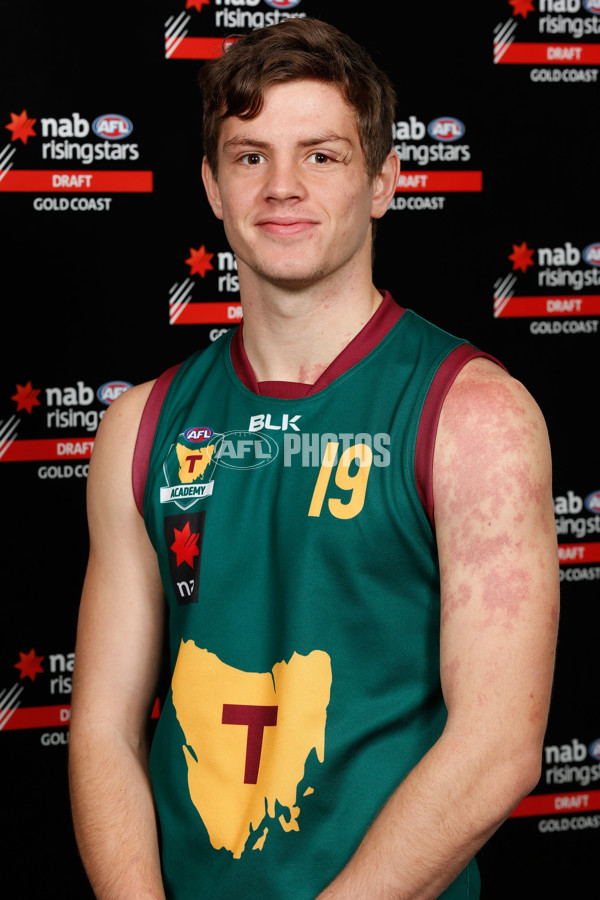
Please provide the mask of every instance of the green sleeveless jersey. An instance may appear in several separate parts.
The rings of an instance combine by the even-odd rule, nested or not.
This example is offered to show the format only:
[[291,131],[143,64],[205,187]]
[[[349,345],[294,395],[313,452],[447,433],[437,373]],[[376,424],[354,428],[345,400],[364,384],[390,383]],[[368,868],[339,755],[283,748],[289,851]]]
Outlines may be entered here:
[[[405,310],[396,323],[366,355],[319,390],[297,399],[256,394],[241,380],[231,360],[232,331],[180,366],[165,396],[155,434],[143,502],[146,525],[158,557],[168,602],[172,680],[151,749],[151,774],[160,823],[166,896],[180,900],[247,898],[312,900],[343,868],[388,797],[441,734],[446,718],[439,678],[439,576],[434,532],[423,502],[428,489],[418,485],[418,430],[433,390],[442,398],[453,375],[439,381],[445,367],[454,372],[470,357],[483,354]],[[473,861],[443,896],[472,899],[480,895],[477,868]]]

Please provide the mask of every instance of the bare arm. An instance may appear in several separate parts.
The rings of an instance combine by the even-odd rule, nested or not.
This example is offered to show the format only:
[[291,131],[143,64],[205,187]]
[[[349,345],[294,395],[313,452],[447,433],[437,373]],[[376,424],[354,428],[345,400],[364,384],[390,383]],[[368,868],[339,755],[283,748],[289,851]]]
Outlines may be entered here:
[[134,501],[131,484],[132,457],[141,413],[151,385],[142,385],[127,392],[110,407],[102,421],[92,455],[88,485],[88,517],[90,533],[90,554],[79,614],[70,733],[70,783],[73,818],[80,854],[98,900],[164,899],[159,860],[155,815],[147,768],[146,731],[160,667],[164,602],[155,554]]
[[384,900],[431,900],[438,897],[538,780],[552,681],[558,613],[558,562],[551,492],[551,464],[545,425],[537,407],[525,390],[489,361],[477,360],[467,365],[450,390],[442,411],[434,460],[434,502],[441,577],[441,680],[448,711],[447,724],[441,737],[390,798],[345,869],[320,896],[320,900],[350,900],[367,896]]

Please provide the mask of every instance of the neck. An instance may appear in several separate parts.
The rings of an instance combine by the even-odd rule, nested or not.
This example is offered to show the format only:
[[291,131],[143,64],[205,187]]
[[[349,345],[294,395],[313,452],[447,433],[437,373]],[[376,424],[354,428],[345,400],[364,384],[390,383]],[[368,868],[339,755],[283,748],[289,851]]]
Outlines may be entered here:
[[240,289],[242,298],[244,347],[257,381],[284,381],[314,384],[321,374],[367,323],[383,300],[370,278],[358,283],[354,280],[341,291],[334,291],[322,284],[302,290],[285,290],[271,286],[257,291],[244,284],[243,267],[240,271]]

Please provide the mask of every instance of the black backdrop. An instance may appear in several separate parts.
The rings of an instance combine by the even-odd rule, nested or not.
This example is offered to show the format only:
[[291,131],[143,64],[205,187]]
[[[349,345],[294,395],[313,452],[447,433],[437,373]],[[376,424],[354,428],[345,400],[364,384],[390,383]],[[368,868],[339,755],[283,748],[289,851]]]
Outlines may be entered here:
[[377,235],[376,284],[390,289],[398,301],[498,356],[537,398],[548,420],[554,455],[554,493],[561,562],[562,616],[555,689],[540,784],[480,854],[484,900],[561,895],[594,882],[600,811],[600,726],[597,679],[600,494],[596,432],[596,359],[600,313],[600,229],[595,165],[599,134],[600,3],[593,0],[552,0],[355,4],[284,0],[171,0],[150,3],[52,4],[38,0],[4,0],[0,100],[0,201],[2,212],[2,369],[0,375],[0,473],[4,526],[2,546],[3,620],[0,641],[0,747],[4,786],[3,871],[12,873],[19,896],[91,897],[77,857],[69,817],[66,778],[69,709],[76,617],[87,552],[84,477],[101,411],[128,385],[146,380],[210,341],[239,318],[236,277],[223,233],[203,198],[197,72],[225,35],[259,26],[283,15],[311,15],[331,21],[363,43],[392,77],[399,92],[395,145],[403,160],[404,178]]

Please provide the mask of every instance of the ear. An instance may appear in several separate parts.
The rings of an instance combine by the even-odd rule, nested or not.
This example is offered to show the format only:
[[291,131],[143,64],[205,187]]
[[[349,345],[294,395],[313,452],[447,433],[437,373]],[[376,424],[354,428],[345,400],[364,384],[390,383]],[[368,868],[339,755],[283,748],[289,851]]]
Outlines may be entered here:
[[202,178],[208,200],[215,215],[218,219],[223,220],[223,215],[220,194],[218,183],[209,165],[205,156],[202,163]]
[[371,213],[371,217],[376,219],[380,218],[385,214],[394,195],[400,174],[401,165],[400,160],[395,150],[393,150],[388,154],[381,170],[373,179],[373,189]]

